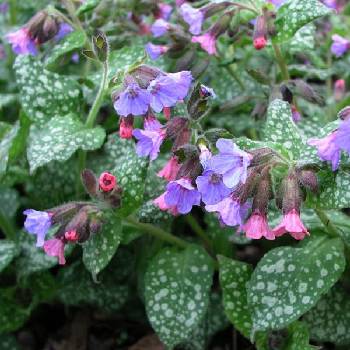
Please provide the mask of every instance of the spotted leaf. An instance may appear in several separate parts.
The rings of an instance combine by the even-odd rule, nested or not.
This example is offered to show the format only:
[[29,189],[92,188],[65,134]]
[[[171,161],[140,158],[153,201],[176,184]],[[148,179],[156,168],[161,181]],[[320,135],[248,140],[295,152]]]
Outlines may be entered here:
[[318,18],[326,15],[330,13],[330,9],[317,0],[289,0],[280,7],[277,12],[277,16],[275,21],[276,31],[277,35],[272,39],[276,42],[283,42],[288,40],[293,37],[296,32],[302,27]]
[[297,321],[297,322],[292,323],[288,328],[288,343],[286,346],[285,350],[316,350],[319,348],[317,347],[311,346],[309,343],[309,331],[307,326],[305,323]]
[[281,329],[297,319],[316,304],[322,295],[326,293],[339,278],[344,270],[345,262],[343,251],[343,242],[339,239],[329,239],[322,237],[313,239],[301,247],[282,247],[271,250],[261,259],[253,273],[248,286],[248,301],[253,311],[253,330]]
[[18,253],[18,249],[15,243],[11,241],[2,239],[1,241],[0,239],[0,272],[6,268],[9,265],[13,259]]
[[69,114],[64,117],[54,117],[41,129],[35,126],[32,126],[29,137],[29,143],[27,152],[27,156],[30,166],[31,172],[34,172],[37,168],[54,160],[62,162],[70,158],[73,153],[78,149],[89,150],[94,150],[99,148],[102,144],[105,138],[105,131],[100,127],[89,129],[84,126],[74,115]]
[[350,324],[350,301],[348,295],[341,286],[335,286],[324,296],[320,300],[304,317],[303,319],[309,327],[311,338],[319,342],[331,342],[337,345],[345,345],[350,344],[350,336],[349,332]]
[[64,38],[61,41],[57,43],[53,49],[45,62],[47,66],[51,66],[57,63],[58,59],[64,55],[65,55],[84,46],[86,40],[86,36],[84,32],[79,30],[70,33]]
[[117,250],[121,240],[122,232],[122,227],[121,220],[113,214],[108,214],[105,218],[101,231],[97,233],[83,245],[83,261],[87,269],[91,272],[94,277],[107,266],[110,261],[113,257]]
[[180,251],[174,248],[165,248],[152,259],[147,269],[145,277],[145,297],[147,314],[152,326],[162,341],[170,348],[187,340],[206,314],[209,302],[210,290],[212,282],[213,268],[211,259],[202,247],[191,245],[184,250]]
[[29,55],[18,55],[14,65],[16,76],[16,80],[20,93],[20,100],[24,110],[33,123],[41,127],[45,125],[51,118],[67,115],[69,113],[77,113],[80,111],[81,99],[81,91],[78,83],[74,80],[49,71],[45,69],[40,61]]
[[17,122],[12,126],[9,124],[2,122],[0,122],[0,174],[2,174],[6,172],[7,167],[10,155],[10,151],[14,141],[19,131],[20,127],[18,122]]
[[4,187],[0,187],[0,212],[4,215],[9,218],[13,217],[16,213],[18,208],[20,205],[20,201],[18,192],[15,189],[11,188]]

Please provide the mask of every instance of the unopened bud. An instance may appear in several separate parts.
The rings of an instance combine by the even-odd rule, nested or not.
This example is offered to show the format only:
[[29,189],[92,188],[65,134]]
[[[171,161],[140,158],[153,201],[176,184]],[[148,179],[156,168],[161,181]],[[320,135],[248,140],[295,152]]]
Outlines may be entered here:
[[92,197],[96,197],[98,189],[98,182],[96,177],[94,173],[89,169],[85,169],[82,171],[81,178],[82,182],[87,193]]
[[280,91],[282,95],[282,99],[290,104],[294,103],[293,102],[293,94],[291,90],[284,84],[283,83],[280,87]]
[[104,192],[109,192],[113,190],[115,188],[116,184],[116,177],[113,175],[107,172],[104,172],[100,175],[99,180],[99,185],[100,189]]
[[193,91],[190,97],[187,107],[188,113],[191,118],[191,119],[196,120],[200,118],[204,115],[207,110],[207,106],[209,97],[214,97],[215,95],[214,91],[211,89],[201,84],[198,84]]
[[80,209],[82,205],[78,202],[69,202],[71,203],[64,204],[58,207],[52,208],[46,211],[49,212],[51,216],[51,220],[53,224],[65,222],[67,220],[77,213]]
[[335,101],[340,101],[344,98],[346,90],[345,80],[343,79],[338,79],[334,84],[334,97]]
[[34,15],[27,24],[27,27],[31,38],[37,41],[37,43],[42,44],[53,38],[57,34],[59,27],[57,20],[53,17],[46,12],[48,11],[41,11]]
[[102,62],[106,62],[108,58],[109,52],[109,44],[106,35],[101,31],[97,30],[95,35],[92,38],[92,46],[96,57]]
[[166,127],[166,137],[172,139],[174,139],[188,127],[189,121],[187,118],[177,117],[173,118],[167,122]]
[[184,162],[181,166],[177,174],[177,179],[184,178],[188,178],[192,180],[196,178],[202,173],[203,169],[198,155],[196,156],[188,159],[184,161]]
[[258,209],[260,213],[265,214],[266,214],[269,201],[271,198],[272,193],[271,188],[271,181],[269,173],[270,167],[265,167],[262,171],[261,177],[256,186],[256,192],[254,196],[252,210]]
[[125,139],[130,139],[132,138],[133,128],[134,119],[133,116],[128,116],[126,117],[121,117],[120,120],[119,134],[120,138]]
[[[163,75],[162,71],[157,68],[142,64],[132,69],[129,73],[130,75],[125,77],[125,80],[127,84],[131,83],[136,81],[140,86],[142,88],[147,88],[152,80],[153,80],[162,73]],[[128,80],[131,78],[131,81]]]
[[308,84],[307,83],[300,79],[296,79],[289,82],[289,86],[294,93],[299,96],[312,103],[319,104],[317,105],[324,106],[325,102],[322,96],[321,96]]
[[305,169],[302,169],[297,172],[298,179],[302,186],[311,191],[315,193],[317,193],[319,188],[318,183],[318,179],[314,171]]
[[299,212],[302,198],[297,176],[295,172],[291,171],[286,178],[283,179],[281,187],[282,191],[282,205],[283,213],[287,213],[294,209]]
[[265,15],[261,15],[256,18],[253,37],[253,42],[255,49],[260,50],[264,48],[266,46],[267,42],[267,33],[268,31],[266,17]]
[[90,236],[88,226],[88,216],[89,208],[88,206],[84,206],[84,207],[80,209],[78,213],[72,218],[66,226],[65,228],[65,232],[64,237],[69,241],[77,241],[81,243],[87,240]]

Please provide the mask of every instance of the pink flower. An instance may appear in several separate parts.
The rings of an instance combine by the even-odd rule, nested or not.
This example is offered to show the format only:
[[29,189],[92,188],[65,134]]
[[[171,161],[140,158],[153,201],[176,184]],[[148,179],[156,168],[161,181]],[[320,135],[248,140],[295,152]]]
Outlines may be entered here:
[[100,188],[103,192],[107,192],[111,191],[115,188],[116,184],[116,177],[113,175],[107,172],[104,172],[100,175],[99,180],[99,184]]
[[124,139],[130,139],[132,138],[133,126],[133,117],[131,116],[127,116],[129,117],[122,117],[120,121],[120,125],[119,132],[120,137]]
[[76,230],[73,230],[65,232],[64,236],[67,241],[71,242],[75,242],[77,241],[79,237],[78,238],[78,234]]
[[43,247],[45,252],[48,256],[57,257],[60,265],[64,265],[66,262],[64,255],[64,251],[65,243],[60,239],[54,238],[45,242]]
[[14,32],[10,33],[5,36],[8,41],[12,46],[12,50],[18,55],[20,54],[25,55],[30,54],[34,56],[37,54],[37,49],[35,41],[31,38],[28,29],[24,27]]
[[266,214],[260,213],[260,211],[259,210],[255,210],[244,225],[243,226],[243,231],[245,231],[248,238],[255,239],[260,239],[264,237],[269,240],[274,240],[275,236],[271,230],[268,225],[267,220]]
[[292,118],[295,123],[298,123],[301,119],[301,115],[300,113],[294,104],[292,106],[291,104]]
[[166,192],[165,192],[155,199],[154,198],[153,202],[160,210],[169,212],[171,214],[174,216],[178,215],[178,212],[176,206],[168,206],[165,201],[165,196]]
[[158,176],[163,178],[167,180],[168,181],[172,181],[176,180],[176,177],[181,165],[178,163],[178,159],[176,156],[172,156],[165,166],[157,173]]
[[210,55],[215,55],[217,54],[216,45],[216,37],[209,32],[203,35],[197,36],[192,37],[192,42],[200,44],[203,50],[207,51]]
[[264,48],[266,46],[267,42],[267,41],[266,37],[262,36],[261,37],[255,38],[253,42],[254,46],[256,50],[260,50]]
[[282,221],[277,227],[272,230],[273,234],[277,237],[281,236],[286,233],[290,233],[292,237],[296,239],[296,240],[300,240],[304,239],[305,235],[309,235],[309,233],[305,227],[302,222],[299,214],[296,209],[293,209],[286,214],[285,214]]

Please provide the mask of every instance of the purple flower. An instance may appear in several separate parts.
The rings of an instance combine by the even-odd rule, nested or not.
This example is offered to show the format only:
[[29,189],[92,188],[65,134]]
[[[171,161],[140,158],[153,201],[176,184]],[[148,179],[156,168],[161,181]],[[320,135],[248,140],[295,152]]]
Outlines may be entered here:
[[61,40],[67,35],[73,31],[73,28],[67,23],[60,23],[58,32],[57,33],[54,38],[56,41],[60,41]]
[[340,124],[338,129],[335,134],[336,134],[334,143],[341,149],[350,154],[350,120],[345,120],[340,123]]
[[331,49],[332,53],[337,57],[339,57],[345,54],[350,48],[350,41],[344,38],[339,35],[336,34],[332,36],[333,44],[332,42]]
[[234,227],[238,225],[241,227],[243,226],[243,222],[247,215],[248,210],[250,206],[248,203],[241,205],[238,199],[232,196],[229,196],[218,203],[213,205],[206,205],[205,208],[208,212],[218,212],[219,214],[220,221],[222,221],[225,225]]
[[217,54],[216,45],[216,37],[212,34],[209,32],[203,35],[197,36],[192,37],[192,42],[194,43],[198,43],[201,45],[202,49],[208,52],[208,54],[212,55],[216,55]]
[[171,107],[175,105],[178,100],[178,85],[172,78],[167,75],[161,75],[152,81],[148,87],[148,90],[151,96],[150,103],[153,110],[158,113],[162,111],[164,107]]
[[14,32],[10,33],[6,35],[6,38],[11,45],[12,45],[12,49],[17,55],[21,54],[26,55],[26,54],[30,54],[34,56],[37,54],[37,48],[34,40],[30,37],[28,29],[24,27]]
[[151,31],[154,37],[160,37],[162,36],[169,30],[170,26],[168,22],[167,22],[163,19],[159,19],[155,21],[151,27]]
[[267,0],[267,2],[271,3],[277,7],[277,8],[281,6],[284,2],[286,0]]
[[215,204],[221,201],[228,196],[231,192],[231,190],[225,186],[222,180],[222,175],[219,175],[209,170],[210,171],[205,171],[202,175],[197,177],[196,182],[198,190],[201,193],[203,202],[210,205]]
[[185,214],[189,213],[194,205],[199,205],[201,196],[199,192],[194,188],[189,180],[184,178],[179,178],[181,179],[175,181],[169,182],[167,186],[167,190],[164,197],[165,202],[167,206],[175,208],[181,214]]
[[173,79],[177,85],[176,92],[178,99],[183,100],[187,95],[193,79],[192,75],[190,71],[180,71],[182,72],[172,73],[168,73],[167,76]]
[[215,99],[216,97],[216,95],[213,89],[206,86],[202,84],[200,86],[200,93],[203,98],[211,98]]
[[127,87],[123,92],[121,92],[118,98],[114,103],[114,107],[118,114],[125,117],[129,115],[143,115],[147,112],[150,102],[150,95],[148,91],[140,88],[138,84],[134,83],[130,83]]
[[192,34],[197,35],[201,33],[202,24],[204,19],[204,14],[200,9],[196,9],[189,5],[190,4],[184,3],[180,8],[180,13],[186,23],[190,26],[189,30]]
[[31,209],[27,209],[22,213],[27,216],[26,221],[25,219],[24,225],[25,229],[31,234],[37,235],[37,242],[35,246],[40,247],[44,245],[45,237],[48,231],[51,226],[51,218],[50,214],[46,212],[38,211]]
[[199,158],[201,164],[204,170],[206,170],[208,162],[211,159],[212,155],[210,151],[207,147],[207,146],[203,144],[199,144],[200,153]]
[[168,51],[168,47],[164,45],[155,45],[151,43],[147,43],[145,47],[145,49],[149,57],[153,60],[155,60]]
[[337,131],[334,131],[322,139],[318,139],[314,138],[307,141],[309,145],[317,147],[318,152],[318,156],[319,156],[321,160],[329,162],[332,166],[332,170],[334,171],[338,169],[340,160],[341,150],[336,142],[337,135]]
[[144,157],[149,156],[151,160],[155,160],[159,153],[161,145],[165,137],[165,131],[160,123],[154,117],[152,121],[145,122],[145,130],[137,129],[133,130],[133,135],[138,141],[136,147],[136,151],[139,157]]
[[247,176],[247,169],[250,163],[251,155],[239,149],[237,145],[234,144],[232,140],[222,138],[217,141],[216,146],[219,150],[219,154],[212,157],[208,162],[207,169],[219,174],[223,175],[223,183],[229,188],[233,188],[238,185],[239,182],[245,183]]
[[4,2],[0,4],[0,13],[5,14],[6,14],[9,8],[9,6],[8,2]]
[[170,4],[163,3],[159,3],[158,5],[158,9],[157,18],[161,18],[165,20],[168,20],[171,14],[172,10],[172,6],[168,5]]
[[340,7],[337,2],[337,0],[323,0],[322,2],[328,7],[332,9],[339,10],[340,8]]

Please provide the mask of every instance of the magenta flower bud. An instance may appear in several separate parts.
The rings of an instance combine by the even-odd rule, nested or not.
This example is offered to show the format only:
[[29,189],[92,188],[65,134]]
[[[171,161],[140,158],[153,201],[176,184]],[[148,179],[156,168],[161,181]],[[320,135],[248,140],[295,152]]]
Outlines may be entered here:
[[253,37],[253,43],[256,50],[260,50],[264,48],[266,46],[267,42],[268,27],[267,24],[266,15],[261,15],[263,16],[258,16],[255,22],[254,32]]
[[266,213],[260,213],[258,209],[256,209],[248,219],[246,223],[243,226],[243,231],[245,231],[247,237],[253,239],[260,239],[264,237],[269,240],[274,240],[275,236],[268,225]]
[[284,216],[282,221],[277,227],[272,230],[273,234],[277,237],[279,237],[286,233],[289,233],[294,239],[298,240],[302,240],[307,235],[309,235],[309,233],[302,222],[299,213],[296,209],[291,209],[291,210],[287,212]]
[[121,117],[120,119],[119,134],[120,138],[125,139],[131,139],[132,137],[134,120],[133,116],[129,116],[125,117]]
[[172,181],[176,180],[177,175],[180,168],[180,165],[178,161],[178,157],[176,156],[172,156],[168,162],[166,164],[157,174],[157,176],[161,177],[168,181]]
[[65,265],[66,261],[64,256],[64,252],[65,244],[63,240],[63,239],[54,238],[45,242],[43,247],[45,252],[48,256],[57,257],[60,265]]
[[167,46],[163,45],[155,45],[151,43],[147,43],[145,47],[145,49],[148,55],[152,60],[156,60],[158,58],[162,55],[166,53],[169,49]]
[[77,242],[79,237],[78,238],[78,234],[76,230],[73,230],[65,232],[64,237],[68,242],[73,242],[73,243]]
[[113,175],[107,172],[104,172],[100,175],[99,180],[99,185],[100,189],[104,192],[109,192],[113,190],[116,186],[116,177]]
[[344,98],[346,90],[346,84],[344,79],[339,79],[335,81],[334,86],[334,98],[336,101],[340,101]]

